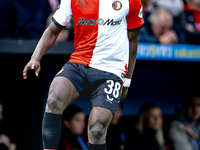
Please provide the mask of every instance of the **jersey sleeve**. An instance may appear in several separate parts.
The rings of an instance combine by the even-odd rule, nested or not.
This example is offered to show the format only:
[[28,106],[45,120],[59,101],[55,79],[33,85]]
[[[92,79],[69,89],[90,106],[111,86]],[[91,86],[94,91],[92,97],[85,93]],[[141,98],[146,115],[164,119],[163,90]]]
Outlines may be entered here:
[[127,26],[128,30],[133,30],[142,28],[144,25],[143,13],[143,9],[142,4],[140,0],[129,0],[129,12],[127,16],[126,15],[127,21]]
[[71,0],[61,0],[60,4],[57,10],[54,15],[53,14],[52,20],[58,27],[65,28],[71,20],[72,18]]

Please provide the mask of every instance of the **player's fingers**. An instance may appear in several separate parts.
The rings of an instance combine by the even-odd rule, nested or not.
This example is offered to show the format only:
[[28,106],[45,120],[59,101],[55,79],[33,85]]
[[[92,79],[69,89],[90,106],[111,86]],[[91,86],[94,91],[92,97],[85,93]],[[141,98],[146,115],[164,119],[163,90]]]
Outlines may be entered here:
[[122,94],[120,100],[121,102],[125,99],[128,92],[128,87],[123,87]]
[[125,99],[125,95],[122,93],[120,100],[121,102]]
[[39,73],[41,69],[42,68],[38,67],[35,72],[35,74],[38,78],[39,74]]
[[35,64],[33,63],[31,67],[32,71],[35,67]]
[[125,99],[123,98],[125,97],[121,96],[120,101],[121,102]]
[[27,71],[31,68],[27,66],[26,65],[23,71],[23,78],[26,79],[27,77]]

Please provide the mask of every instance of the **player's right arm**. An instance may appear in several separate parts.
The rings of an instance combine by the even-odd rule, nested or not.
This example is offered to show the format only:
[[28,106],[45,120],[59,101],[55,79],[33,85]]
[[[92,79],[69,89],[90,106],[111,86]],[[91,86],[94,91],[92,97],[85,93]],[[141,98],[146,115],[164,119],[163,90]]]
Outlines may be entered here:
[[46,29],[37,45],[35,50],[31,58],[31,59],[25,67],[23,71],[23,78],[26,79],[27,77],[27,71],[30,69],[34,69],[35,71],[36,77],[37,75],[38,77],[41,66],[40,68],[40,61],[43,55],[52,47],[56,40],[58,36],[62,29],[63,28],[65,28],[72,18],[71,1],[72,0],[61,0],[60,4],[58,8],[58,9],[53,16],[52,21],[52,22],[48,28]]
[[40,63],[40,61],[43,55],[52,47],[56,40],[58,36],[62,29],[63,28],[59,28],[54,22],[52,22],[49,27],[45,30],[41,38],[38,43],[32,56],[30,61],[28,62],[23,71],[23,78],[26,79],[27,77],[27,72],[30,68],[31,69],[35,70],[35,75],[38,76],[39,76],[39,72],[41,68]]

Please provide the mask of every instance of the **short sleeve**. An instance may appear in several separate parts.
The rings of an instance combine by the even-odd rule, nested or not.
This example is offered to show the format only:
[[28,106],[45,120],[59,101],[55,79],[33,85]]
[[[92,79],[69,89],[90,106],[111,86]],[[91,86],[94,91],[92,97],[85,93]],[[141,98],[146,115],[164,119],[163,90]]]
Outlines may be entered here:
[[66,27],[71,20],[72,18],[71,0],[61,0],[60,4],[57,10],[54,15],[53,14],[52,20],[57,26],[62,28]]
[[129,0],[129,12],[127,16],[126,15],[127,21],[127,26],[128,30],[133,30],[141,28],[144,26],[143,11],[143,9],[142,4],[140,0]]

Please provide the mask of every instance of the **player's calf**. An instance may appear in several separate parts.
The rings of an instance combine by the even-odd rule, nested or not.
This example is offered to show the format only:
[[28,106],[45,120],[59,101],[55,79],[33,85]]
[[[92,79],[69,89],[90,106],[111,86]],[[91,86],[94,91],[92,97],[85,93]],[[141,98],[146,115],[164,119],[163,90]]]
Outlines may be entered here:
[[42,134],[43,144],[44,150],[56,150],[58,147],[59,142],[61,134],[61,122],[63,109],[64,109],[62,104],[59,100],[59,99],[55,94],[51,93],[50,93],[48,97],[46,107],[46,111],[44,115],[42,126]]
[[64,104],[64,100],[61,101],[61,99],[53,93],[50,93],[47,100],[46,109],[43,120],[42,127],[42,134],[43,144],[44,150],[57,150],[61,134],[61,126],[62,116],[63,110],[64,110],[66,106]]
[[60,114],[56,114],[45,112],[44,119],[43,117],[42,130],[43,147],[43,148],[47,150],[56,150],[58,147],[59,142],[61,134],[61,123],[62,115]]

